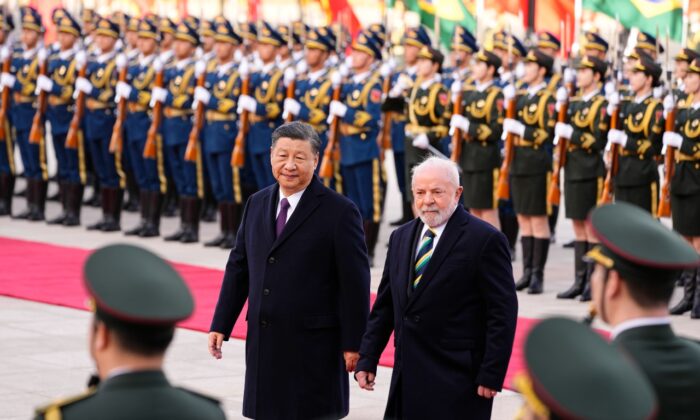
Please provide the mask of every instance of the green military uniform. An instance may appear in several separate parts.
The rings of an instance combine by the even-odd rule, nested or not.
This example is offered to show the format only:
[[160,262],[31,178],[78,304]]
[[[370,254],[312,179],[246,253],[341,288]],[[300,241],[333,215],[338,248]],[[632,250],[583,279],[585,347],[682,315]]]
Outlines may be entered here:
[[[499,168],[501,163],[500,144],[504,114],[504,101],[501,88],[494,81],[490,81],[480,86],[474,83],[466,83],[462,98],[462,112],[469,122],[468,131],[462,133],[463,141],[459,164],[463,170],[461,180],[464,188],[463,195],[464,206],[468,208],[481,209],[497,209],[498,201],[495,188],[499,177]],[[498,69],[501,61],[495,54],[483,50],[476,53],[476,60],[484,62]]]
[[[194,307],[192,295],[181,277],[172,266],[154,254],[141,248],[129,245],[110,245],[95,251],[87,260],[84,270],[86,287],[94,303],[95,313],[95,325],[103,324],[113,334],[135,333],[139,336],[149,335],[166,336],[173,329],[176,322],[186,319],[192,314]],[[37,410],[35,418],[48,420],[95,419],[113,420],[122,419],[168,419],[225,419],[218,401],[194,392],[172,386],[161,369],[131,370],[126,366],[99,373],[103,381],[81,395],[57,401]],[[131,351],[132,358],[141,354]]]
[[[423,160],[432,155],[429,150],[413,146],[413,142],[416,137],[423,134],[427,136],[431,146],[439,150],[441,142],[448,132],[448,125],[451,112],[448,89],[442,82],[438,75],[431,81],[417,79],[411,90],[408,101],[408,120],[405,128],[406,136],[404,141],[406,169],[405,174],[405,181],[407,186],[411,186],[411,170]],[[423,47],[419,53],[419,58],[442,62],[442,53],[430,47]],[[410,188],[406,189],[412,203],[413,199]]]
[[[617,203],[596,208],[591,214],[589,222],[601,244],[587,254],[588,258],[607,269],[616,271],[627,284],[647,284],[663,282],[672,289],[678,270],[700,267],[700,256],[681,236],[663,226],[648,213],[636,206],[625,203]],[[652,384],[659,402],[658,419],[697,419],[700,412],[700,346],[696,343],[677,337],[674,333],[667,317],[651,318],[633,318],[617,325],[613,331],[613,343],[630,357],[641,369]],[[607,319],[604,305],[600,302],[599,311],[603,320]],[[606,293],[607,278],[602,284],[603,290],[593,292],[602,295]],[[634,297],[630,294],[633,303],[638,305]]]
[[616,420],[623,419],[652,419],[658,406],[653,388],[642,372],[625,355],[604,341],[602,337],[583,324],[564,318],[551,318],[542,321],[531,330],[525,342],[524,353],[527,372],[517,376],[514,383],[525,399],[524,409],[540,419]]
[[[671,185],[671,204],[673,224],[674,229],[684,236],[693,237],[700,237],[700,221],[698,217],[700,213],[700,109],[692,103],[694,99],[692,96],[686,100],[680,101],[676,115],[675,132],[682,136],[681,146],[674,156],[676,160]],[[700,72],[700,68],[695,67],[696,71]]]
[[[621,122],[627,139],[624,146],[615,145],[619,150],[618,170],[614,180],[615,186],[614,193],[616,201],[622,201],[632,203],[637,205],[653,214],[657,213],[659,178],[656,159],[660,154],[662,145],[661,140],[664,126],[663,107],[659,100],[655,99],[651,94],[640,102],[631,97],[621,101],[619,118]],[[634,67],[634,71],[641,71],[653,75],[657,82],[661,72],[659,65],[642,58]]]

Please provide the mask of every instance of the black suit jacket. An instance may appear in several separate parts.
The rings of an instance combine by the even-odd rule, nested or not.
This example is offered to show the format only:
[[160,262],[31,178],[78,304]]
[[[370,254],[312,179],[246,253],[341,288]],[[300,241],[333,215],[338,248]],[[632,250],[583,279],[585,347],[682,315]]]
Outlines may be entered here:
[[678,420],[700,418],[700,345],[694,342],[676,336],[669,325],[659,325],[633,328],[622,332],[614,339],[614,344],[633,359],[649,379],[656,392],[659,405],[657,420],[669,419]]
[[303,194],[279,238],[275,238],[275,223],[279,186],[274,185],[254,194],[247,202],[235,247],[230,253],[211,329],[229,336],[244,303],[248,299],[246,358],[246,373],[243,410],[245,416],[259,419],[280,418],[288,419],[339,418],[348,414],[348,376],[345,370],[343,351],[357,351],[366,326],[369,303],[370,273],[360,213],[351,201],[327,188],[314,178]]
[[491,401],[477,396],[478,385],[501,390],[512,349],[518,308],[508,246],[504,235],[488,224],[473,216],[459,206],[449,220],[435,249],[419,287],[409,294],[409,283],[413,280],[416,240],[424,224],[418,219],[402,226],[392,234],[383,275],[360,350],[361,358],[357,370],[375,372],[380,355],[393,331],[395,335],[395,362],[386,417],[455,419],[472,418],[486,418],[490,417]]

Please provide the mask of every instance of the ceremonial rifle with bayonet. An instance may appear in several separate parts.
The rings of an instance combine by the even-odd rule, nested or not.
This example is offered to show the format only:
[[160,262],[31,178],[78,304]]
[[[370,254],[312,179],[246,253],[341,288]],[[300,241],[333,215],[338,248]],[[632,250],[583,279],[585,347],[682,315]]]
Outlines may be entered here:
[[[507,200],[510,198],[509,183],[510,167],[512,162],[514,150],[514,138],[515,134],[508,132],[506,136],[504,148],[504,158],[500,170],[496,193],[498,199]],[[508,85],[514,88],[513,71],[512,67],[513,47],[512,33],[509,27],[507,38],[507,57],[508,63],[506,64],[509,71],[510,79],[509,77]],[[513,119],[516,115],[516,96],[514,93],[513,97],[508,99],[506,111],[506,118]]]
[[[675,148],[670,146],[666,147],[664,162],[664,176],[661,191],[659,204],[657,210],[657,217],[671,217],[671,207],[670,186],[674,171],[675,157]],[[672,72],[669,63],[669,41],[670,35],[667,28],[666,38],[665,63],[666,78],[668,89],[668,94],[671,96],[674,107],[667,111],[665,118],[665,132],[673,132],[675,127],[676,111],[676,99],[672,83]]]

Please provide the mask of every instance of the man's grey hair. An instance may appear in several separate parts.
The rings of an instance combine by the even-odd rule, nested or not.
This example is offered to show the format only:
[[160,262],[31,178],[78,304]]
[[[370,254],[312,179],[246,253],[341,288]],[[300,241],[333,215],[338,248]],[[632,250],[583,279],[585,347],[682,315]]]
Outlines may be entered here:
[[412,169],[412,184],[417,176],[422,172],[428,169],[439,170],[444,172],[446,179],[456,187],[460,187],[459,178],[459,172],[455,163],[450,160],[435,156],[433,156],[426,159]]
[[272,141],[271,145],[273,149],[278,139],[285,137],[296,140],[306,141],[310,143],[313,151],[316,154],[320,153],[321,143],[318,135],[311,125],[300,121],[287,122],[276,129],[272,134]]

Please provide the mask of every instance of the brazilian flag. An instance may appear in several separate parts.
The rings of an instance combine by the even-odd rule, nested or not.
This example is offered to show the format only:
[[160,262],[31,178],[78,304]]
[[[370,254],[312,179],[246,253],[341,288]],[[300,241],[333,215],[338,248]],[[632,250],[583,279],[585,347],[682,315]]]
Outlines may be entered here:
[[418,13],[422,24],[434,30],[435,16],[437,12],[439,19],[441,44],[448,49],[451,44],[455,25],[463,25],[473,33],[476,31],[476,20],[472,12],[469,11],[466,5],[466,0],[404,0],[406,9]]
[[682,0],[583,0],[582,5],[584,9],[602,13],[614,18],[619,17],[620,23],[626,27],[636,27],[654,36],[658,28],[659,36],[665,36],[668,28],[671,39],[680,42],[682,38]]

